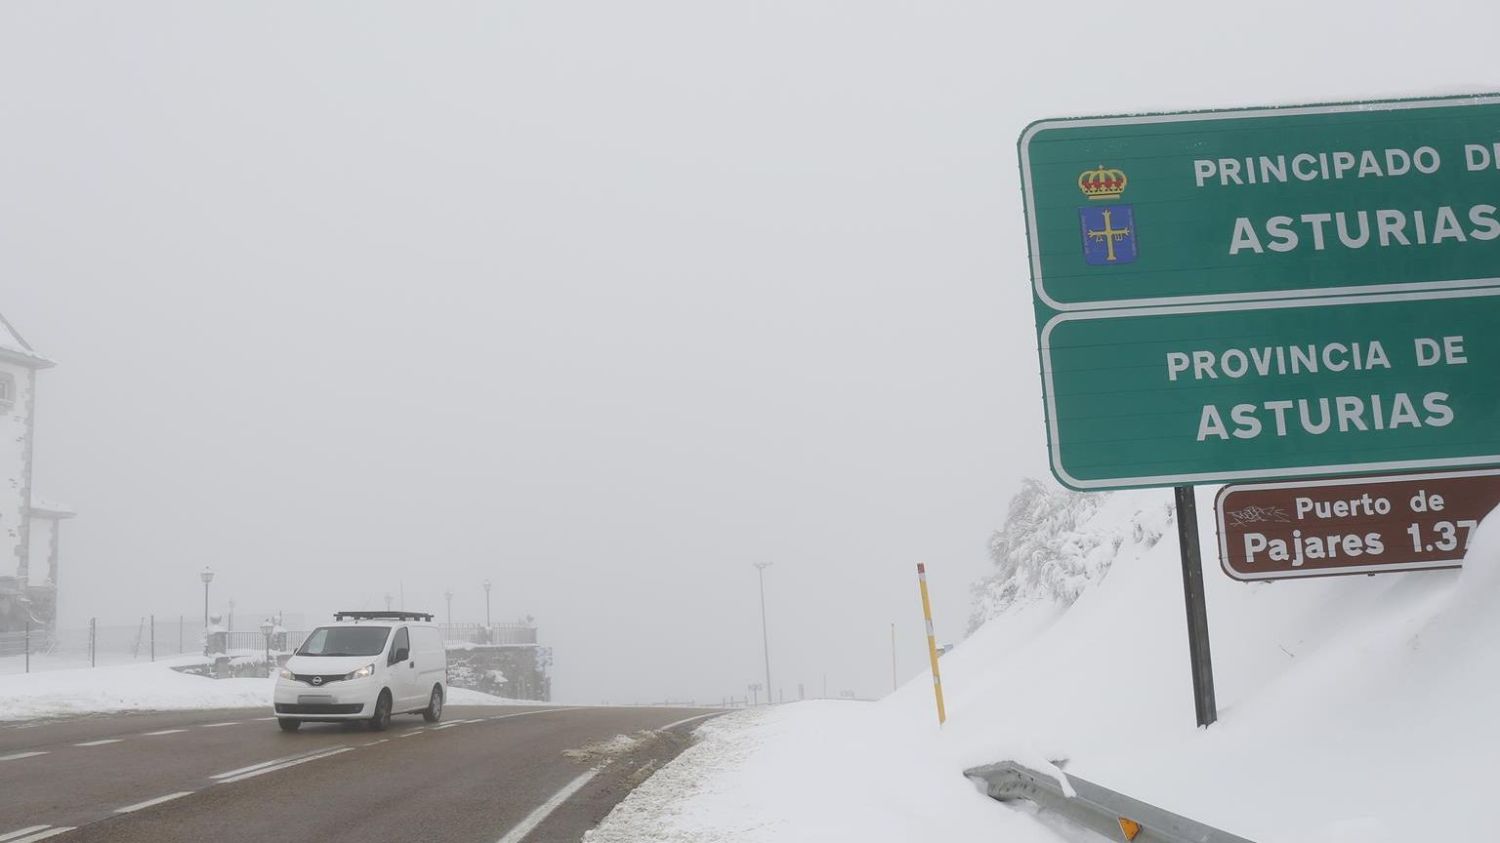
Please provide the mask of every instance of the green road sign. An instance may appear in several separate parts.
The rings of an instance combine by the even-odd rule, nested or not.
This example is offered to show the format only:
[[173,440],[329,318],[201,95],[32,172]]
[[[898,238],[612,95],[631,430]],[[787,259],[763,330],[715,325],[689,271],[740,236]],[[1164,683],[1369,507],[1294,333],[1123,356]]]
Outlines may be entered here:
[[1381,292],[1465,288],[1500,282],[1500,95],[1443,99],[1044,121],[1029,126],[1019,141],[1033,284],[1038,306],[1053,311]]
[[1052,466],[1060,481],[1076,489],[1098,489],[1500,465],[1500,337],[1500,235],[1500,94],[1438,99],[1044,121],[1028,126],[1019,144]]
[[1438,468],[1500,465],[1500,288],[1490,288],[1060,313],[1050,317],[1039,332],[1053,470],[1062,482],[1079,490]]

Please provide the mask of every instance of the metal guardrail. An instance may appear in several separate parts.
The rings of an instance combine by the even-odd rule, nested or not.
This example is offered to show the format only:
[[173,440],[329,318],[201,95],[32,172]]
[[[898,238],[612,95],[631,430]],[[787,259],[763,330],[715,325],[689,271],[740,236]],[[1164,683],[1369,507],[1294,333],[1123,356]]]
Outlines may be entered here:
[[1248,839],[1214,828],[1113,791],[1073,775],[1065,776],[1076,795],[1069,797],[1055,776],[1035,771],[1013,762],[1003,762],[965,770],[965,775],[982,786],[987,795],[999,801],[1026,800],[1111,839],[1142,843],[1253,843]]

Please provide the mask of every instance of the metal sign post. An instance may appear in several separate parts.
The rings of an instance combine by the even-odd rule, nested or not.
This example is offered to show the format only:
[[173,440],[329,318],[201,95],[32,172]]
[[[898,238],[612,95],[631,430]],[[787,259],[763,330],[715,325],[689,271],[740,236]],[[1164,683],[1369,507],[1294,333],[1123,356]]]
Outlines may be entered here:
[[1194,490],[1192,486],[1176,486],[1175,491],[1176,515],[1179,537],[1190,659],[1197,725],[1205,728],[1217,720],[1217,714],[1197,516]]

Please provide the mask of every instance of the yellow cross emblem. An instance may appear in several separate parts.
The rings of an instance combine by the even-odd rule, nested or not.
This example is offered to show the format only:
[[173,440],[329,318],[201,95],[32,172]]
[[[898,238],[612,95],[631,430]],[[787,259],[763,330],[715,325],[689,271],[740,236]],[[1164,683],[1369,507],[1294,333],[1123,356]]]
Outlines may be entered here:
[[1103,211],[1104,224],[1102,229],[1086,229],[1086,235],[1090,238],[1105,243],[1107,256],[1105,261],[1110,262],[1117,261],[1114,245],[1131,234],[1131,230],[1128,226],[1116,229],[1112,225],[1112,210],[1106,207]]

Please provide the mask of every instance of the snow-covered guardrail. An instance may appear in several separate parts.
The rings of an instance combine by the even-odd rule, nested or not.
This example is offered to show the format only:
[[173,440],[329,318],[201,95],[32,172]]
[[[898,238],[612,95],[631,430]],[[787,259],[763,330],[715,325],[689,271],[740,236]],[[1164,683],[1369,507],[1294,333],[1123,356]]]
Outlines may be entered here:
[[987,795],[999,801],[1027,800],[1111,839],[1143,843],[1253,843],[1248,839],[1222,831],[1113,791],[1073,775],[1065,776],[1074,794],[1070,796],[1055,776],[1038,772],[1011,761],[968,769],[964,774],[982,787]]

